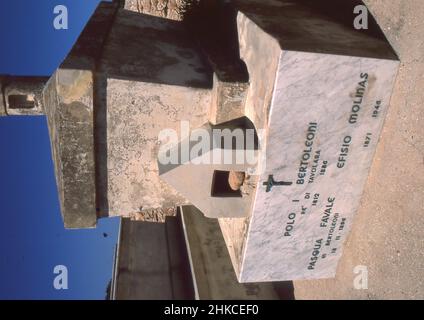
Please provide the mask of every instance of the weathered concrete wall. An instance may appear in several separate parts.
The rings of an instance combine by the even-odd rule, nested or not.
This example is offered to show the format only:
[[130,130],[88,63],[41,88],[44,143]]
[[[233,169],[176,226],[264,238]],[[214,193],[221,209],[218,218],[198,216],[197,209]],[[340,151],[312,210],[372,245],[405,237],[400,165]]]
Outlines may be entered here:
[[165,19],[143,15],[128,11],[122,10],[118,14],[103,55],[99,72],[105,81],[100,85],[103,91],[96,94],[101,100],[103,94],[106,107],[105,126],[107,175],[107,207],[101,209],[111,215],[120,215],[129,216],[147,210],[171,207],[187,203],[186,199],[170,186],[160,179],[157,164],[157,155],[162,143],[169,141],[159,141],[159,133],[165,129],[172,129],[181,135],[181,121],[189,121],[190,128],[196,128],[207,122],[210,102],[211,73],[203,62],[181,23]]
[[214,74],[214,82],[212,94],[212,99],[209,120],[212,124],[218,124],[222,123],[245,116],[245,105],[249,84],[240,82],[226,82],[222,81]]
[[123,300],[143,299],[147,300],[194,299],[194,294],[190,270],[181,226],[178,219],[174,217],[167,219],[166,223],[161,224],[148,222],[132,221],[128,219],[122,219],[121,224],[120,245],[118,249],[118,257],[115,282],[115,299]]
[[238,299],[278,299],[280,298],[272,283],[260,283],[242,284],[238,282],[228,251],[217,220],[204,217],[202,213],[193,206],[184,206],[182,215],[187,235],[197,288],[199,299],[221,299],[225,300]]
[[247,92],[249,89],[249,76],[245,64],[240,58],[240,49],[238,43],[238,33],[236,21],[237,13],[236,9],[228,2],[217,0],[210,0],[208,1],[201,1],[193,4],[187,14],[185,21],[188,30],[196,40],[205,58],[213,70],[214,74],[213,82],[212,97],[209,121],[213,124],[217,124],[239,118],[245,115],[244,110]]
[[56,178],[62,214],[66,228],[81,228],[94,227],[97,221],[96,206],[95,171],[94,152],[93,83],[92,72],[87,70],[81,70],[59,69],[50,79],[44,91],[44,100],[45,110],[48,122]]
[[125,0],[125,4],[124,7],[125,9],[137,12],[175,20],[182,20],[187,9],[189,5],[199,0]]
[[174,206],[173,207],[144,210],[143,211],[130,214],[129,217],[131,220],[138,221],[153,222],[157,222],[164,223],[167,217],[171,217],[176,215],[177,213],[177,208],[178,207]]
[[95,69],[101,55],[104,42],[118,6],[114,3],[101,3],[66,59],[49,80],[43,92],[44,111],[47,117],[49,129],[55,173],[62,214],[66,228],[86,228],[95,226],[97,218],[97,190],[95,154],[96,150],[95,118],[96,114],[94,83]]

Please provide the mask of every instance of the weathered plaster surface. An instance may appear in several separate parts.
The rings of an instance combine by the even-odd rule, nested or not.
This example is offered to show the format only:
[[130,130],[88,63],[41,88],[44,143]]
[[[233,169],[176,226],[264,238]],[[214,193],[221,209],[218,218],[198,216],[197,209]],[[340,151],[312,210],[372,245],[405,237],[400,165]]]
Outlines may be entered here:
[[91,71],[83,70],[59,69],[51,78],[44,91],[44,102],[49,128],[54,163],[62,214],[66,228],[79,228],[94,227],[97,219],[96,208],[96,202],[94,149],[93,86],[93,76]]
[[124,8],[128,10],[134,11],[140,13],[147,14],[169,19],[176,20],[182,20],[186,11],[188,6],[196,0],[125,0]]

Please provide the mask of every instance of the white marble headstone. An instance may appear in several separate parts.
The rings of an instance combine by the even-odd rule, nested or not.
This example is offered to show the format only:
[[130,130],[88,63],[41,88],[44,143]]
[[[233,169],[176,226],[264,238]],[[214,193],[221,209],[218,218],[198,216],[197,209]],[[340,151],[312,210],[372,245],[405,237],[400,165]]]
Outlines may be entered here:
[[[260,177],[240,264],[239,277],[240,282],[275,281],[334,277],[339,259],[342,253],[342,245],[346,238],[357,210],[383,125],[398,67],[398,61],[292,51],[281,51],[269,117],[269,132],[265,143],[266,167]],[[284,181],[284,185],[277,184]]]
[[399,64],[398,58],[374,19],[369,14],[369,29],[358,30],[353,27],[353,8],[361,1],[313,0],[233,0],[238,10],[237,21],[240,55],[249,71],[249,86],[245,106],[245,113],[258,129],[264,129],[266,133],[260,144],[261,164],[257,173],[258,180],[249,215],[246,219],[220,219],[219,223],[237,275],[240,282],[255,282],[329,278],[335,276],[342,249],[358,209],[389,104]]

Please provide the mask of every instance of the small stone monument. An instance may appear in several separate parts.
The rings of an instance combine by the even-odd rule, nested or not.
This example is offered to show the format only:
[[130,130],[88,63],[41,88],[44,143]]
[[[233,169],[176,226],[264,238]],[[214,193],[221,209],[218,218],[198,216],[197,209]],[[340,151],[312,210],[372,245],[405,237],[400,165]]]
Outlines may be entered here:
[[[368,30],[355,30],[353,8],[361,1],[265,0],[203,1],[171,1],[172,11],[144,6],[144,1],[126,1],[101,4],[66,59],[50,79],[25,79],[3,76],[2,89],[5,104],[0,112],[9,115],[43,114],[47,116],[60,201],[65,226],[69,228],[94,227],[98,218],[116,215],[163,222],[163,215],[172,214],[178,205],[193,204],[208,217],[218,218],[239,282],[274,281],[334,277],[343,244],[357,210],[385,117],[399,63],[398,58],[371,16]],[[227,136],[215,132],[230,132],[230,139],[223,143]]]

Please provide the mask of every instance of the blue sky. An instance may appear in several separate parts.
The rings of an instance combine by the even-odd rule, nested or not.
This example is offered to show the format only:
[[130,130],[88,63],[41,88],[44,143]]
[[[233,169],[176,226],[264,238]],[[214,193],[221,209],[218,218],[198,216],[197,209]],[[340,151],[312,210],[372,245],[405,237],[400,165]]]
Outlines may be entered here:
[[[107,283],[111,277],[113,254],[117,238],[119,219],[100,219],[96,229],[82,230],[64,230],[60,212],[53,168],[46,118],[42,116],[35,117],[0,117],[0,299],[104,299]],[[0,31],[2,42],[0,53],[0,74],[29,75],[50,75],[59,65],[71,48],[99,1],[95,0],[14,0],[0,2]],[[53,27],[53,8],[59,4],[67,5],[69,13],[69,29],[57,31]],[[55,290],[53,286],[54,277],[53,270],[56,265],[65,265],[68,269],[68,290]],[[103,237],[104,231],[109,237]]]

